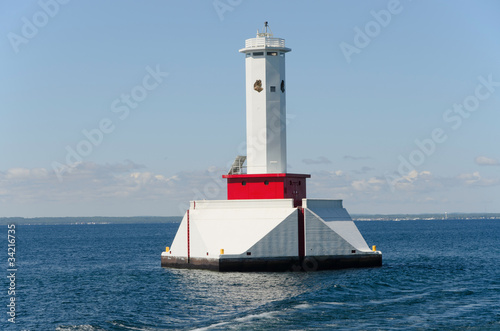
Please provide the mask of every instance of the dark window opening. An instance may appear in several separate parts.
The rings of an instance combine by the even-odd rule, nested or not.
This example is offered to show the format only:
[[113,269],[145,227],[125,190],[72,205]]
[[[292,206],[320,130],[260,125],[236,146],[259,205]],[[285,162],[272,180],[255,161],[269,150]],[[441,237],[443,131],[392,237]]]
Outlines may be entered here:
[[351,250],[351,253],[354,253],[352,254],[356,253],[356,250]]
[[286,92],[285,91],[285,84],[283,79],[281,82],[280,90],[281,88],[282,93]]
[[265,54],[262,52],[254,52],[253,55],[256,56],[262,56]]
[[251,255],[251,252],[247,252],[246,255],[249,256]]
[[246,185],[246,181],[242,181],[241,185],[242,184],[244,187]]
[[276,92],[276,87],[274,86],[270,86],[270,92]]
[[269,183],[269,181],[267,180],[263,183],[266,185],[270,184]]
[[278,55],[277,52],[267,52],[267,55],[270,56],[277,56]]
[[301,185],[301,181],[299,181],[299,187]]

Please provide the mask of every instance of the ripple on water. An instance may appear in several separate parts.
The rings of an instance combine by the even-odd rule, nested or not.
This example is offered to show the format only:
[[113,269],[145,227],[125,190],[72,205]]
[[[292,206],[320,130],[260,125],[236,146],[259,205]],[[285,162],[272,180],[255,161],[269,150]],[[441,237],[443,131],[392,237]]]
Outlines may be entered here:
[[[354,269],[305,273],[220,273],[207,271],[162,269],[160,265],[160,252],[171,243],[178,225],[165,224],[145,225],[116,225],[24,227],[19,247],[22,257],[18,274],[20,311],[19,326],[28,329],[84,330],[245,329],[315,329],[360,330],[445,329],[500,330],[500,274],[498,242],[500,223],[478,221],[472,222],[406,222],[363,222],[358,226],[370,245],[373,241],[384,253],[384,265],[380,268]],[[455,244],[460,237],[460,245]]]

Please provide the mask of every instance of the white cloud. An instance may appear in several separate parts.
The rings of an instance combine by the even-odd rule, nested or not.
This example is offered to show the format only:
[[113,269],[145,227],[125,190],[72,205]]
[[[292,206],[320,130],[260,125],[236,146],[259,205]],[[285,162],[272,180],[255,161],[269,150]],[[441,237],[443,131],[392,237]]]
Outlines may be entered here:
[[372,177],[368,179],[366,179],[356,180],[351,183],[351,185],[355,190],[360,191],[382,191],[387,184],[386,181],[380,178]]
[[364,166],[359,170],[353,170],[353,172],[360,175],[365,174],[371,171],[375,170],[376,169],[368,166]]
[[145,171],[137,171],[145,167],[129,161],[122,163],[100,165],[92,162],[86,162],[75,164],[70,172],[66,174],[63,181],[59,182],[55,173],[46,169],[40,168],[31,169],[23,168],[14,168],[0,173],[0,199],[4,202],[28,203],[43,200],[53,200],[70,202],[76,200],[86,200],[90,201],[100,199],[119,196],[129,196],[136,193],[142,198],[149,198],[167,193],[171,187],[171,181],[175,181],[176,177],[168,178],[161,175]]
[[[182,215],[190,200],[213,199],[226,199],[226,181],[220,177],[227,169],[212,167],[203,171],[185,171],[167,175],[148,170],[144,166],[128,161],[122,163],[102,164],[87,162],[76,164],[65,176],[61,183],[54,172],[44,168],[12,168],[0,173],[0,216],[44,216],[38,211],[45,207],[45,215],[71,215],[109,215],[123,213],[131,215]],[[370,176],[354,171],[338,170],[314,172],[308,183],[308,198],[322,198],[343,199],[353,205],[358,205],[361,210],[374,206],[384,205],[393,208],[429,203],[439,204],[453,196],[457,197],[466,196],[469,189],[474,189],[500,186],[500,178],[484,177],[478,172],[466,173],[448,176],[437,176],[428,171],[414,171],[394,182],[396,192],[392,192],[384,176]]]
[[344,159],[357,160],[365,160],[372,159],[372,157],[368,156],[358,156],[346,155],[345,154]]
[[313,173],[308,185],[308,196],[314,197],[348,199],[352,202],[361,204],[369,202],[401,204],[412,202],[416,203],[445,202],[451,196],[464,196],[467,189],[482,187],[500,186],[500,178],[483,178],[479,172],[466,173],[450,176],[436,176],[429,171],[411,172],[394,183],[394,193],[384,176],[374,176],[366,177],[358,176],[356,172],[351,173],[338,170],[334,171]]
[[458,175],[456,178],[464,184],[468,186],[495,186],[500,184],[500,179],[498,178],[482,178],[482,177],[478,171],[468,174],[467,173]]
[[500,178],[483,178],[479,172],[468,173],[464,173],[453,176],[436,176],[428,171],[416,172],[418,171],[412,171],[407,175],[402,177],[395,182],[394,186],[396,193],[403,191],[427,192],[447,190],[453,188],[461,188],[476,186],[495,186],[500,184]]
[[46,178],[48,177],[48,173],[47,169],[41,168],[25,169],[27,168],[11,168],[5,173],[5,177],[12,180],[14,179],[16,180],[20,180],[30,178]]
[[483,156],[479,156],[475,158],[475,162],[477,165],[486,166],[500,166],[500,162],[498,160],[491,158],[490,158]]
[[317,160],[313,159],[303,159],[302,162],[306,164],[331,164],[332,162],[327,158],[323,156],[321,156],[316,159]]
[[75,216],[82,215],[122,215],[126,211],[132,215],[181,215],[188,205],[190,200],[211,199],[226,199],[226,185],[220,174],[226,173],[225,169],[212,167],[204,171],[185,171],[170,175],[161,174],[146,170],[144,166],[128,161],[122,163],[106,164],[98,164],[90,162],[82,162],[74,165],[60,183],[54,171],[41,168],[32,169],[24,168],[12,168],[0,173],[0,216],[44,216],[35,210],[50,210],[43,215]]

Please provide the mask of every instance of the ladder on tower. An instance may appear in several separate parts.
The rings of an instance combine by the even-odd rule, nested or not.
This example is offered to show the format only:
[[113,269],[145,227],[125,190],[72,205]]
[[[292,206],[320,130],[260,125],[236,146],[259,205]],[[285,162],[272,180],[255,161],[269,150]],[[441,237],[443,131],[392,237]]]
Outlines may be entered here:
[[242,174],[243,165],[246,160],[246,156],[242,156],[238,155],[234,161],[227,175]]

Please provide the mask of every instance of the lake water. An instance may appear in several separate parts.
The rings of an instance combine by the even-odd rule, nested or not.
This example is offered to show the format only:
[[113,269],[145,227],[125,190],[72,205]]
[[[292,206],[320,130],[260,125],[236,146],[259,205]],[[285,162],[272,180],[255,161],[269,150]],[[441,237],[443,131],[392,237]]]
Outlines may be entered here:
[[[500,220],[440,220],[436,221],[372,221],[356,223],[367,242],[383,252],[383,266],[379,268],[355,269],[316,272],[258,273],[221,273],[208,271],[164,269],[160,267],[160,254],[173,240],[178,224],[21,225],[16,226],[16,325],[7,322],[8,298],[4,295],[1,329],[24,330],[121,330],[262,329],[409,330],[500,330]],[[7,262],[7,227],[3,225],[4,233],[1,237],[2,260]],[[3,276],[3,293],[7,294],[9,280]]]

